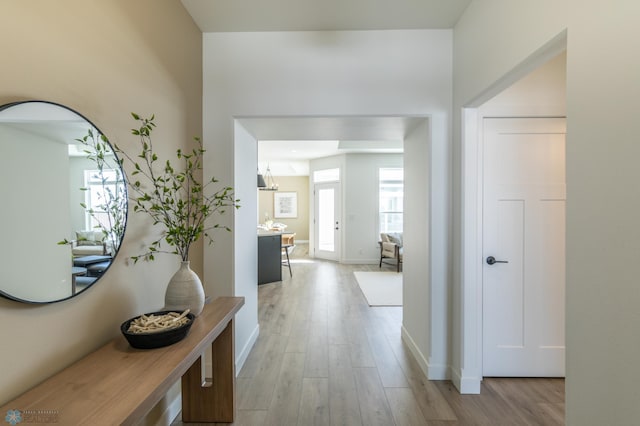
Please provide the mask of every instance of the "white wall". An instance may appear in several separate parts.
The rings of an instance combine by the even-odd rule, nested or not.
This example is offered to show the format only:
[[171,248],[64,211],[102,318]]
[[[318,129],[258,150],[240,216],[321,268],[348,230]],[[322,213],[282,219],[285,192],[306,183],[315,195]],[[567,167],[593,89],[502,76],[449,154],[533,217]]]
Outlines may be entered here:
[[[441,115],[442,124],[435,136],[437,143],[446,148],[444,158],[432,159],[448,171],[447,155],[450,136],[452,41],[450,30],[410,30],[404,31],[303,32],[233,33],[204,33],[204,138],[208,152],[206,173],[227,180],[245,173],[254,176],[256,171],[256,158],[234,159],[233,117],[302,116],[416,116]],[[257,250],[251,242],[237,239],[235,233],[221,238],[221,244],[205,248],[206,280],[211,292],[218,295],[239,294],[234,291],[233,253],[249,253]],[[236,257],[235,272],[248,268],[253,256]],[[236,217],[235,227],[255,227],[255,215],[250,222]],[[419,327],[429,323],[426,317]],[[255,324],[237,325],[252,328]],[[428,353],[428,348],[421,347],[422,352]],[[419,286],[425,283],[406,283]],[[448,225],[439,226],[447,231]]]
[[[258,203],[257,175],[253,167],[253,173],[245,173],[241,165],[245,158],[253,159],[257,158],[257,142],[240,123],[236,121],[234,135],[236,154],[233,159],[237,162],[235,169],[238,173],[234,176],[234,189],[236,198],[240,200],[241,208],[235,211],[235,220],[234,235],[236,243],[234,251],[227,247],[227,251],[234,256],[235,262],[244,266],[235,269],[233,294],[245,296],[245,306],[236,314],[235,323],[235,338],[237,371],[239,371],[259,334],[259,330],[257,313],[258,307],[257,296],[258,292],[257,279],[258,274],[257,265],[257,243],[256,214]],[[205,268],[205,275],[210,280],[215,279],[216,270]]]
[[518,68],[523,61],[564,30],[567,25],[567,0],[542,0],[534,2],[512,2],[504,0],[473,0],[454,28],[454,103],[459,106],[466,105],[482,95],[507,74]]
[[477,236],[477,198],[472,189],[476,185],[477,176],[463,173],[464,168],[475,169],[475,140],[461,133],[463,118],[461,112],[463,107],[480,105],[522,77],[536,65],[550,59],[548,52],[560,45],[566,25],[566,3],[552,0],[525,3],[502,0],[473,1],[454,29],[454,82],[453,207],[454,283],[453,290],[452,363],[454,384],[464,392],[479,392],[482,375],[480,334],[481,318],[477,265],[482,261],[475,241],[472,237]]
[[[342,179],[343,209],[343,248],[341,262],[358,264],[369,263],[378,263],[380,258],[378,223],[378,210],[379,168],[403,168],[402,154],[346,154],[345,159],[345,168]],[[426,145],[425,140],[421,142]]]
[[[405,200],[404,227],[406,231],[403,236],[404,243],[403,286],[403,318],[402,335],[426,374],[430,349],[431,301],[429,283],[431,267],[429,237],[430,239],[429,225],[425,218],[430,210],[430,182],[430,165],[425,164],[425,159],[430,157],[431,130],[427,119],[418,128],[408,135],[404,142],[404,158]],[[424,140],[426,134],[427,144]]]
[[[0,271],[0,282],[3,291],[19,299],[39,302],[64,299],[71,296],[72,283],[71,272],[71,251],[69,246],[56,243],[68,237],[69,221],[68,163],[67,146],[56,141],[22,130],[16,130],[9,124],[0,127],[0,168],[4,178],[0,179],[0,191],[3,207],[0,211],[0,223],[2,227],[2,243],[0,247],[0,257],[2,261]],[[35,255],[38,270],[46,272],[48,281],[44,282],[41,274],[33,273]]]
[[561,117],[566,116],[566,51],[564,51],[527,75],[482,105],[478,109],[481,116],[488,117],[514,117],[519,116],[523,117],[548,116]]

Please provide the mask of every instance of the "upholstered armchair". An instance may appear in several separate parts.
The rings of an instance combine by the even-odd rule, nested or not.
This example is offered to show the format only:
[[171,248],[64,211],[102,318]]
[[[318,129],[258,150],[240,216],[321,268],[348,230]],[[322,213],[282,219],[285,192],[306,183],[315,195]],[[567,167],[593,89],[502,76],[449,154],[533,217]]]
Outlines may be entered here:
[[109,255],[111,254],[103,232],[90,230],[91,231],[76,231],[76,239],[71,241],[72,253],[73,257],[77,257],[93,255]]
[[383,259],[394,259],[397,265],[397,271],[400,272],[403,255],[403,244],[402,233],[380,233],[381,238],[380,245],[381,250],[379,268],[382,265]]

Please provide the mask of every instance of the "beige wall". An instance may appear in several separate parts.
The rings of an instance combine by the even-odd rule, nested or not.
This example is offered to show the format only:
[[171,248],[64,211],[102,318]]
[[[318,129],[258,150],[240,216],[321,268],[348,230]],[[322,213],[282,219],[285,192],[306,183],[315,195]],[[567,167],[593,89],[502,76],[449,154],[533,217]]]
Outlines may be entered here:
[[286,232],[296,232],[295,239],[309,241],[309,180],[308,176],[290,176],[273,177],[279,187],[279,192],[297,192],[297,206],[298,214],[297,218],[274,218],[274,191],[258,191],[259,196],[258,223],[264,223],[266,212],[274,222],[280,222],[287,225]]
[[566,425],[637,425],[640,414],[638,394],[640,347],[638,332],[640,328],[640,293],[638,283],[640,272],[640,229],[638,215],[640,208],[640,182],[638,125],[640,89],[640,30],[638,26],[640,3],[632,0],[617,1],[614,8],[597,1],[569,0],[570,9],[568,30],[567,77],[567,216],[566,245],[567,257],[566,320],[567,334]]
[[[34,98],[61,103],[78,111],[95,123],[108,137],[126,150],[133,151],[135,140],[129,130],[135,125],[129,113],[134,111],[144,115],[155,113],[157,124],[155,147],[162,155],[172,155],[176,148],[188,146],[193,136],[202,134],[202,35],[179,2],[171,0],[113,0],[102,2],[75,0],[44,1],[25,0],[3,3],[0,18],[0,50],[2,54],[2,77],[0,81],[0,104]],[[139,253],[140,242],[149,232],[150,223],[144,217],[130,215],[124,243],[114,265],[95,287],[68,301],[47,305],[28,305],[0,299],[0,334],[4,342],[0,347],[0,404],[4,403],[118,335],[120,323],[133,315],[162,307],[165,284],[178,265],[177,257],[166,256],[148,264],[127,265],[124,258]],[[202,247],[191,255],[195,270],[202,271]],[[40,273],[45,282],[48,276],[34,264],[34,273]]]

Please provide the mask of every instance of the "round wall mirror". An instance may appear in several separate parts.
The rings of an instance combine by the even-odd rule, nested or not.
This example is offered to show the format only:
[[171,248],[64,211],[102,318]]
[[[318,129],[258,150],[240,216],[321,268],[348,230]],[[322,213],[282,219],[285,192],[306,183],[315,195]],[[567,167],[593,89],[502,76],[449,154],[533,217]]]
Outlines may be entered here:
[[98,282],[113,262],[124,236],[127,213],[127,197],[124,176],[120,163],[106,137],[93,124],[80,114],[64,106],[44,101],[27,101],[0,106],[0,192],[2,199],[0,222],[2,240],[0,246],[0,295],[13,300],[32,303],[50,303],[74,297]]

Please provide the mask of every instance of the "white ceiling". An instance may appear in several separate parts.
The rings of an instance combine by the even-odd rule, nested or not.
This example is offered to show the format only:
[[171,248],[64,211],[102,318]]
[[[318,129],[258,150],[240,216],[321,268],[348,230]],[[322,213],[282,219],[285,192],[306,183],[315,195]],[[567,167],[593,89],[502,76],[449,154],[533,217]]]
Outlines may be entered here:
[[289,31],[385,30],[394,29],[431,29],[452,28],[472,0],[287,0],[182,0],[183,5],[203,32]]
[[274,176],[308,176],[310,167],[309,160],[351,153],[364,153],[368,154],[379,153],[403,153],[403,141],[349,141],[327,140],[261,140],[258,144],[258,169],[264,174],[268,167]]

